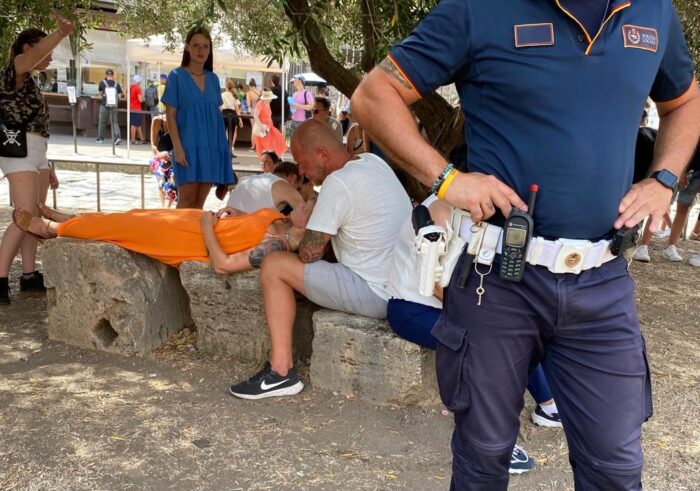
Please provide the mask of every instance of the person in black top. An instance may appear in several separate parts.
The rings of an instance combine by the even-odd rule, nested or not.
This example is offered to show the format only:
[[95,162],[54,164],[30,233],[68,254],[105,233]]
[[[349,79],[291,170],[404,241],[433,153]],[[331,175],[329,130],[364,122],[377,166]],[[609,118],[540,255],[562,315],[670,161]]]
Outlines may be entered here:
[[[46,153],[49,134],[49,117],[48,106],[39,88],[30,74],[35,70],[45,70],[52,61],[51,52],[62,40],[73,32],[73,24],[55,14],[58,29],[50,34],[34,28],[24,30],[17,37],[10,50],[9,62],[0,69],[0,120],[4,129],[0,144],[11,144],[18,131],[10,128],[23,128],[26,132],[26,157],[0,157],[0,169],[8,181],[11,198],[15,206],[28,211],[35,216],[39,213],[37,203],[44,203],[49,185],[55,188],[58,184],[55,174],[48,164]],[[25,291],[45,291],[42,274],[36,270],[35,260],[37,246],[36,239],[12,224],[4,232],[0,246],[0,304],[10,304],[10,292],[8,278],[10,267],[17,252],[21,249],[23,274],[20,279],[20,290]]]
[[116,105],[111,108],[107,106],[107,101],[106,88],[116,88],[117,100],[123,96],[123,92],[119,83],[114,80],[114,71],[108,68],[105,72],[105,78],[98,84],[98,90],[101,95],[101,100],[98,119],[98,126],[97,143],[103,143],[106,124],[108,117],[110,120],[110,126],[114,143],[118,146],[121,141],[120,129],[117,117],[118,114]]
[[[280,131],[282,131],[282,121],[290,119],[290,108],[286,93],[280,84],[280,76],[277,74],[273,74],[271,78],[272,84],[271,91],[277,98],[270,101],[270,106],[272,113],[272,117],[273,125]],[[285,110],[282,112],[282,107]]]

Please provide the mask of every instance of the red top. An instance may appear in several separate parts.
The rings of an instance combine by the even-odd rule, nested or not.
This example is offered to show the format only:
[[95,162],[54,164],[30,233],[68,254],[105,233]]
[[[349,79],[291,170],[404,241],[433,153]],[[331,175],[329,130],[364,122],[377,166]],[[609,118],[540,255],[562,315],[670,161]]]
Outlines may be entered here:
[[142,94],[141,87],[137,84],[131,84],[130,89],[130,100],[131,110],[135,111],[139,111],[142,109],[141,102],[139,98]]

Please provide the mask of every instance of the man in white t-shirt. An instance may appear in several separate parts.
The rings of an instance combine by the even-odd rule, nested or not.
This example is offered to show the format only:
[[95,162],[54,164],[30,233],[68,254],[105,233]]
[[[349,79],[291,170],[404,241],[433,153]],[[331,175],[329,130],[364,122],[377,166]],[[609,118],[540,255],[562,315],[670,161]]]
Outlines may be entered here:
[[[232,386],[230,392],[235,396],[248,399],[297,394],[304,386],[292,364],[292,332],[296,309],[295,291],[319,305],[336,310],[378,318],[385,318],[388,295],[386,288],[393,247],[405,218],[411,211],[410,200],[390,167],[380,158],[367,153],[353,157],[337,139],[328,125],[320,121],[310,120],[299,126],[292,138],[291,149],[301,173],[322,187],[299,250],[299,254],[274,253],[265,257],[260,275],[266,317],[271,340],[271,359],[258,374],[243,382]],[[338,263],[321,261],[329,241]]]
[[269,208],[281,211],[286,215],[292,210],[304,205],[305,201],[299,190],[303,182],[302,176],[298,175],[298,168],[296,164],[291,162],[283,162],[276,166],[272,173],[264,173],[241,178],[235,188],[230,192],[226,207],[219,211],[219,215],[226,213],[230,214],[239,211],[251,213],[264,208]]

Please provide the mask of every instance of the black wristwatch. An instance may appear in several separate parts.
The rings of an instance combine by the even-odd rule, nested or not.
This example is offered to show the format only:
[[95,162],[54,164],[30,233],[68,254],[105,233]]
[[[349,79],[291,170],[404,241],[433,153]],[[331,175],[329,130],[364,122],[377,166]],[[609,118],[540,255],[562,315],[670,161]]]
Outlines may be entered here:
[[655,171],[650,174],[649,177],[657,180],[661,184],[665,187],[670,189],[675,192],[678,186],[678,178],[675,174],[665,169]]

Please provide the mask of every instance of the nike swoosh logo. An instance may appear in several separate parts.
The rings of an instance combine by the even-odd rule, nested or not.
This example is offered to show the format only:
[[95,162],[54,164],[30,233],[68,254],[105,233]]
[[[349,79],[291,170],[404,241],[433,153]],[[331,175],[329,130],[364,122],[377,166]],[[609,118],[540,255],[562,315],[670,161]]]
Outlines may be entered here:
[[262,388],[260,389],[265,391],[278,386],[288,381],[290,379],[285,379],[285,380],[275,383],[267,385],[265,381],[263,381],[260,386]]

